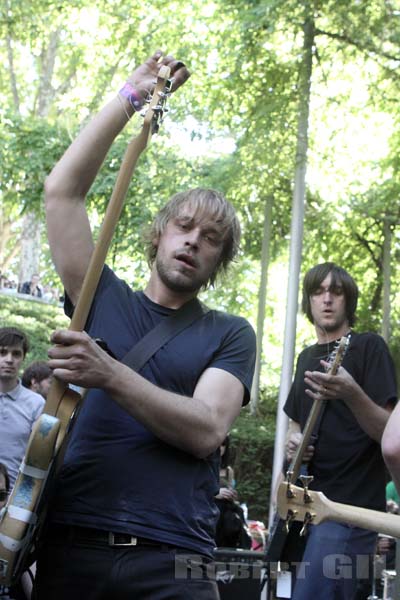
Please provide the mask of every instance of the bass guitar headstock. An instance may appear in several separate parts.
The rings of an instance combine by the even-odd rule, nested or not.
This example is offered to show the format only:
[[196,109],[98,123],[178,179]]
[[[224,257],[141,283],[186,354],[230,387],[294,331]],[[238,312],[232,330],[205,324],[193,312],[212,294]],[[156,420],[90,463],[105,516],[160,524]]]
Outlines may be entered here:
[[159,70],[153,93],[149,100],[147,100],[149,105],[143,114],[144,118],[144,128],[147,129],[150,135],[157,133],[162,122],[165,114],[168,110],[166,106],[167,101],[172,91],[172,86],[173,80],[170,76],[170,68],[165,65],[162,65]]
[[285,527],[288,530],[292,521],[299,521],[303,522],[303,527],[299,535],[305,535],[309,524],[318,524],[329,518],[329,502],[322,492],[309,491],[308,486],[313,477],[310,476],[300,476],[303,482],[303,488],[290,483],[289,481],[281,483],[278,490],[278,501],[277,506],[280,517],[285,521]]
[[332,352],[329,357],[328,361],[329,365],[326,370],[329,374],[335,375],[342,363],[345,355],[348,349],[350,342],[350,335],[346,336],[343,336],[335,346]]

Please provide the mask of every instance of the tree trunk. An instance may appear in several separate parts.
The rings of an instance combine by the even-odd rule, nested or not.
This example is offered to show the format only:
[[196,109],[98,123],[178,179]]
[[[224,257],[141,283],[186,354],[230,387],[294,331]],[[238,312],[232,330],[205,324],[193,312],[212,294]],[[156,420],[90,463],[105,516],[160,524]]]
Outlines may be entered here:
[[[14,108],[19,115],[20,111],[20,104],[15,72],[14,65],[14,57],[12,39],[12,31],[9,20],[7,23],[7,30],[6,41],[8,64],[8,68],[10,76],[10,80],[12,95],[14,103]],[[7,15],[9,12],[9,1],[7,1],[6,5]]]
[[25,281],[30,280],[32,274],[39,273],[41,240],[41,225],[38,221],[36,215],[32,213],[25,213],[23,220],[23,224],[21,240],[21,254],[20,267],[18,281],[20,285]]
[[[20,284],[30,279],[32,274],[40,272],[41,237],[42,225],[38,218],[37,214],[30,212],[26,212],[23,218],[21,245],[20,263],[18,280]],[[41,74],[36,106],[36,114],[40,117],[46,117],[52,99],[54,95],[54,91],[51,83],[54,69],[60,31],[61,30],[57,29],[49,34],[48,43],[47,47],[43,47],[40,57],[40,66],[39,70]]]
[[271,195],[266,198],[264,213],[264,226],[262,243],[261,262],[261,274],[259,290],[259,294],[256,338],[257,336],[257,351],[254,377],[251,392],[250,411],[253,416],[256,412],[258,404],[260,386],[260,379],[262,355],[263,336],[265,316],[265,309],[267,290],[267,280],[270,254],[271,222],[272,207],[273,199]]

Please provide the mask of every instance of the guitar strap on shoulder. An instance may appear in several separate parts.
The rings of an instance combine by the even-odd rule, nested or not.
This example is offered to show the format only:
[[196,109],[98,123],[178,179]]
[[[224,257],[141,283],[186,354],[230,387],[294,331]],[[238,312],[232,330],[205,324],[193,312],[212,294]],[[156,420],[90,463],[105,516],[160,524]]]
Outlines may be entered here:
[[207,313],[210,309],[196,298],[194,298],[185,304],[175,312],[168,317],[163,319],[140,340],[134,346],[123,358],[121,362],[137,372],[139,372],[144,365],[159,349],[198,319]]

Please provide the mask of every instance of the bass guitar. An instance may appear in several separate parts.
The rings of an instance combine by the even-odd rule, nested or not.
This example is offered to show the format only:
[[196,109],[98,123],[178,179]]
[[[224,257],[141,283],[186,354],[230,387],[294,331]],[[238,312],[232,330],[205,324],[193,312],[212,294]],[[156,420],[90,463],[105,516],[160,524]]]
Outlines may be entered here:
[[[322,416],[326,401],[322,400],[314,400],[303,431],[303,436],[301,442],[297,448],[295,455],[286,473],[286,481],[289,483],[296,483],[302,467],[304,454],[312,436],[317,426],[318,419]],[[289,532],[290,522],[282,518],[277,515],[274,522],[267,546],[267,556],[270,561],[279,561]],[[343,336],[337,344],[330,356],[328,360],[329,366],[327,370],[328,374],[335,375],[342,363],[349,344],[349,337]],[[306,474],[299,477],[303,477],[307,478]]]
[[278,496],[278,511],[281,518],[286,522],[301,521],[303,524],[302,535],[309,524],[319,524],[325,521],[330,520],[352,525],[398,538],[400,537],[400,515],[392,514],[331,501],[321,492],[309,490],[307,486],[303,488],[284,482],[279,485]]
[[[16,583],[24,571],[34,560],[34,550],[42,528],[57,465],[61,460],[81,397],[62,382],[54,378],[43,412],[33,429],[15,485],[7,503],[0,516],[0,584],[8,586]],[[145,114],[143,125],[139,134],[131,140],[125,153],[99,235],[82,287],[69,328],[74,331],[83,331],[86,322],[113,235],[119,219],[135,166],[141,154],[147,147],[153,133],[157,131],[166,109],[165,104],[171,90],[170,68],[164,65],[160,67],[154,91]]]

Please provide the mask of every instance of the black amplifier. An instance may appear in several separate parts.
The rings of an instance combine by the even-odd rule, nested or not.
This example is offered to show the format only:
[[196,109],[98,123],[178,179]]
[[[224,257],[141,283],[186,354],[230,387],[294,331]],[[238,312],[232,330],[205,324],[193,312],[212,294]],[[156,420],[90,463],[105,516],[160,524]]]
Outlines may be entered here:
[[214,551],[214,563],[215,573],[221,600],[251,600],[262,600],[262,594],[263,580],[266,566],[266,556],[265,552],[236,549],[226,548],[219,548]]

